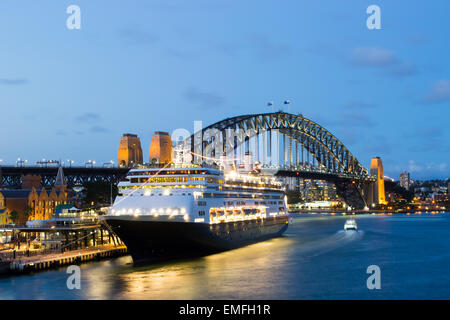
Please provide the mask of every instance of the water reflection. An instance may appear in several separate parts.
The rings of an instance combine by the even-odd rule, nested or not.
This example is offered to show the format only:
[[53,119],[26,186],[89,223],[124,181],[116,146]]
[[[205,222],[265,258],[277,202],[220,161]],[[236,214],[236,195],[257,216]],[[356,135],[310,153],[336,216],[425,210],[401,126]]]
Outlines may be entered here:
[[[278,238],[239,249],[199,258],[143,267],[135,267],[129,266],[114,276],[113,285],[119,295],[114,298],[127,299],[195,299],[228,298],[236,295],[237,290],[241,296],[246,293],[241,291],[246,287],[250,290],[266,286],[271,283],[276,283],[280,272],[267,272],[267,270],[280,268],[286,261],[286,251],[292,240],[288,238]],[[94,286],[98,279],[95,275],[85,280],[95,282],[88,286]]]
[[[359,231],[343,231],[344,222],[349,217],[339,216],[318,216],[297,218],[289,227],[284,236],[238,249],[199,258],[136,267],[129,256],[99,262],[82,264],[81,269],[81,290],[67,290],[66,283],[68,275],[63,268],[53,271],[0,279],[0,299],[267,299],[392,298],[419,298],[448,297],[450,278],[446,270],[450,262],[450,245],[447,241],[450,220],[448,214],[396,215],[369,215],[356,216]],[[368,291],[365,285],[367,265],[378,264],[383,270],[383,290],[376,293]],[[425,288],[431,284],[435,290],[431,292]],[[417,275],[417,270],[424,271]]]

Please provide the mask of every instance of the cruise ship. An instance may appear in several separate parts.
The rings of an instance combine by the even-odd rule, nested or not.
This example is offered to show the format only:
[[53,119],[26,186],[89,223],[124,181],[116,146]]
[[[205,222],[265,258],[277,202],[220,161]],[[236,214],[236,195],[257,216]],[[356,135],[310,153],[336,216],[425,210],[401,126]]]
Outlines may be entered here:
[[129,170],[125,181],[118,183],[118,194],[108,214],[103,217],[106,223],[124,242],[135,263],[141,263],[169,259],[203,255],[236,248],[282,235],[288,227],[287,201],[282,183],[272,177],[259,174],[246,173],[235,170],[225,172],[219,168],[210,168],[192,165],[173,166],[161,168],[143,167]]

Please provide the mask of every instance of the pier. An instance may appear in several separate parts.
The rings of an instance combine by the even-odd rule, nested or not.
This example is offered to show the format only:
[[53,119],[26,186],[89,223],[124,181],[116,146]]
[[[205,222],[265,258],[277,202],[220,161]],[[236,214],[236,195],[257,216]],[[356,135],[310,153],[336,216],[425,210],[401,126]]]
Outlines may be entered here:
[[125,246],[104,245],[95,247],[58,253],[51,253],[29,257],[20,257],[20,259],[6,259],[1,262],[0,273],[3,274],[16,274],[40,271],[57,268],[67,265],[78,265],[84,262],[101,260],[103,259],[121,256],[127,254],[127,249]]
[[0,275],[23,273],[45,270],[75,264],[120,256],[127,253],[127,249],[117,235],[98,219],[97,215],[77,213],[76,216],[66,217],[62,214],[58,217],[46,220],[36,220],[27,222],[27,226],[0,227],[0,231],[8,242],[1,245],[0,256]]

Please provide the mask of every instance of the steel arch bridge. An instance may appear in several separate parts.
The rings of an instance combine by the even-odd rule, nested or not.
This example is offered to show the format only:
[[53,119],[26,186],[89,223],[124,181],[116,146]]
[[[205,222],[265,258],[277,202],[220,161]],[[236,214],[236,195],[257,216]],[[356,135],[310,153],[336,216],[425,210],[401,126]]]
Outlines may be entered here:
[[210,125],[196,132],[186,139],[177,144],[176,149],[187,151],[193,155],[191,161],[195,163],[212,162],[218,163],[226,158],[231,158],[235,165],[245,162],[245,157],[250,157],[253,162],[259,162],[262,168],[272,169],[273,174],[277,176],[294,177],[329,181],[335,183],[339,195],[351,206],[360,210],[371,203],[370,187],[374,180],[369,174],[367,170],[338,138],[326,129],[315,122],[302,116],[278,111],[280,112],[243,115],[225,119]]

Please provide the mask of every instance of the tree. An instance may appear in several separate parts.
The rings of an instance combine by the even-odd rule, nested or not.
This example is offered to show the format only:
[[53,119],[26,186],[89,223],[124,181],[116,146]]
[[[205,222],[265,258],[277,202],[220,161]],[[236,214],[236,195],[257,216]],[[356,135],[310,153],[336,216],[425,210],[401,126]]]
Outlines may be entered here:
[[111,188],[112,190],[112,197],[113,201],[117,195],[118,191],[116,184],[111,186],[111,183],[103,181],[98,182],[89,182],[85,184],[84,189],[85,196],[84,201],[84,205],[91,206],[92,204],[97,205],[109,205],[111,200]]
[[15,210],[11,211],[9,214],[9,218],[14,222],[12,223],[16,223],[18,221],[19,217],[19,213]]
[[28,206],[25,206],[24,210],[24,214],[27,219],[28,221],[29,219],[33,214],[33,210],[30,206],[26,205]]
[[295,190],[288,190],[286,193],[287,197],[287,200],[288,204],[294,204],[303,202],[300,192]]

